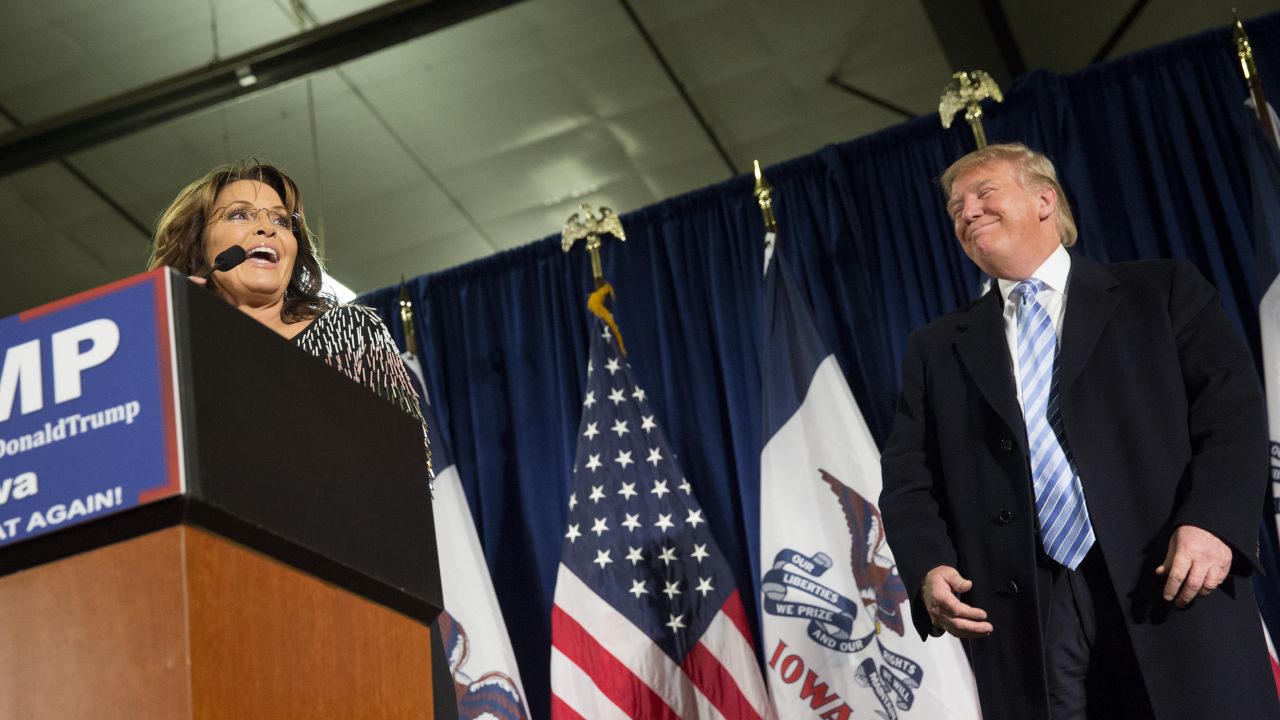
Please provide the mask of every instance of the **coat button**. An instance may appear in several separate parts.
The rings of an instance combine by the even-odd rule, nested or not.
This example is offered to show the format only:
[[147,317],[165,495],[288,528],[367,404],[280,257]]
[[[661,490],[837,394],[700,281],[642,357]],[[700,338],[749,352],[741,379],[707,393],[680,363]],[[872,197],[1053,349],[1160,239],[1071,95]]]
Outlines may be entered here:
[[1001,508],[998,513],[997,519],[1000,524],[1009,524],[1013,519],[1013,513],[1006,508]]
[[1001,449],[1007,452],[1013,450],[1013,444],[1011,440],[1007,438],[1000,438],[999,445]]
[[1018,595],[1019,591],[1018,585],[1015,581],[1011,579],[1007,583],[1005,590],[1008,596],[1012,597]]

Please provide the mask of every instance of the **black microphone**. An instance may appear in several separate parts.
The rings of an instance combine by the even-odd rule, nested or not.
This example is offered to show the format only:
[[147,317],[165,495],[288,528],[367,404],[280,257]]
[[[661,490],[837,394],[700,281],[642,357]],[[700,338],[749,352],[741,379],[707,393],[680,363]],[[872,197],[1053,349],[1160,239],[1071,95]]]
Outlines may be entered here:
[[246,260],[247,254],[243,247],[236,245],[230,247],[218,254],[215,258],[212,268],[202,276],[202,279],[207,280],[217,271],[227,271],[237,266]]

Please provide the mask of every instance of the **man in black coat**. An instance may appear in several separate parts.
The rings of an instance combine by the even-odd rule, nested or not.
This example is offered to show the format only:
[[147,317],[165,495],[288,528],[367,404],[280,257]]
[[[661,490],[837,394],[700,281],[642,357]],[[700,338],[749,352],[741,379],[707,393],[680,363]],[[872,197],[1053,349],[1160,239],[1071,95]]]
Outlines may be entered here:
[[909,339],[897,416],[882,458],[884,488],[880,503],[889,542],[912,600],[913,618],[921,635],[947,632],[965,639],[986,720],[1134,718],[1280,718],[1280,712],[1249,575],[1256,569],[1258,530],[1268,468],[1263,402],[1250,356],[1220,307],[1216,292],[1191,265],[1170,260],[1101,265],[1067,252],[1077,233],[1051,161],[1021,145],[996,145],[968,154],[941,178],[957,236],[966,255],[997,281],[986,295],[920,329]]

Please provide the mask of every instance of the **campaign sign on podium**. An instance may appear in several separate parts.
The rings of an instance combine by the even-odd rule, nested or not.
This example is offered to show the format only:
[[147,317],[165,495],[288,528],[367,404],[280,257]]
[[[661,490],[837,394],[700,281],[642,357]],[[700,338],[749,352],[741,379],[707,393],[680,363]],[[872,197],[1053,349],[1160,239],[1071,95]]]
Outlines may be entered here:
[[121,511],[184,491],[177,424],[169,274],[160,268],[0,320],[0,547]]

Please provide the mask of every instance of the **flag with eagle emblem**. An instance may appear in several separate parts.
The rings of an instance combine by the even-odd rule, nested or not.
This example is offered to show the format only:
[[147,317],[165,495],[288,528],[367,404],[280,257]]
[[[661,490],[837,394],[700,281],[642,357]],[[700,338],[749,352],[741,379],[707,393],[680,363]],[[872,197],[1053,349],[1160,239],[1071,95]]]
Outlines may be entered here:
[[455,717],[461,720],[527,720],[529,716],[514,653],[458,470],[436,420],[419,359],[413,352],[405,352],[401,357],[410,373],[410,380],[418,394],[436,469],[432,507],[437,539],[444,608],[433,625],[439,633],[454,695],[452,702],[436,693],[435,717]]
[[980,718],[974,683],[959,642],[950,635],[923,643],[911,629],[907,593],[886,540],[877,502],[881,488],[879,453],[836,360],[823,347],[804,300],[799,295],[770,234],[766,242],[764,376],[764,445],[761,461],[761,584],[762,632],[769,688],[780,719],[865,717],[941,720]]
[[1273,134],[1280,121],[1270,103],[1265,104],[1273,133],[1270,138],[1254,120],[1257,107],[1251,96],[1246,103],[1250,112],[1233,116],[1243,149],[1253,208],[1251,228],[1255,245],[1255,268],[1262,294],[1258,309],[1261,334],[1261,361],[1268,415],[1270,442],[1270,492],[1259,539],[1258,556],[1264,572],[1254,573],[1253,580],[1274,678],[1280,692],[1280,665],[1275,642],[1280,635],[1280,492],[1280,151],[1280,138]]

